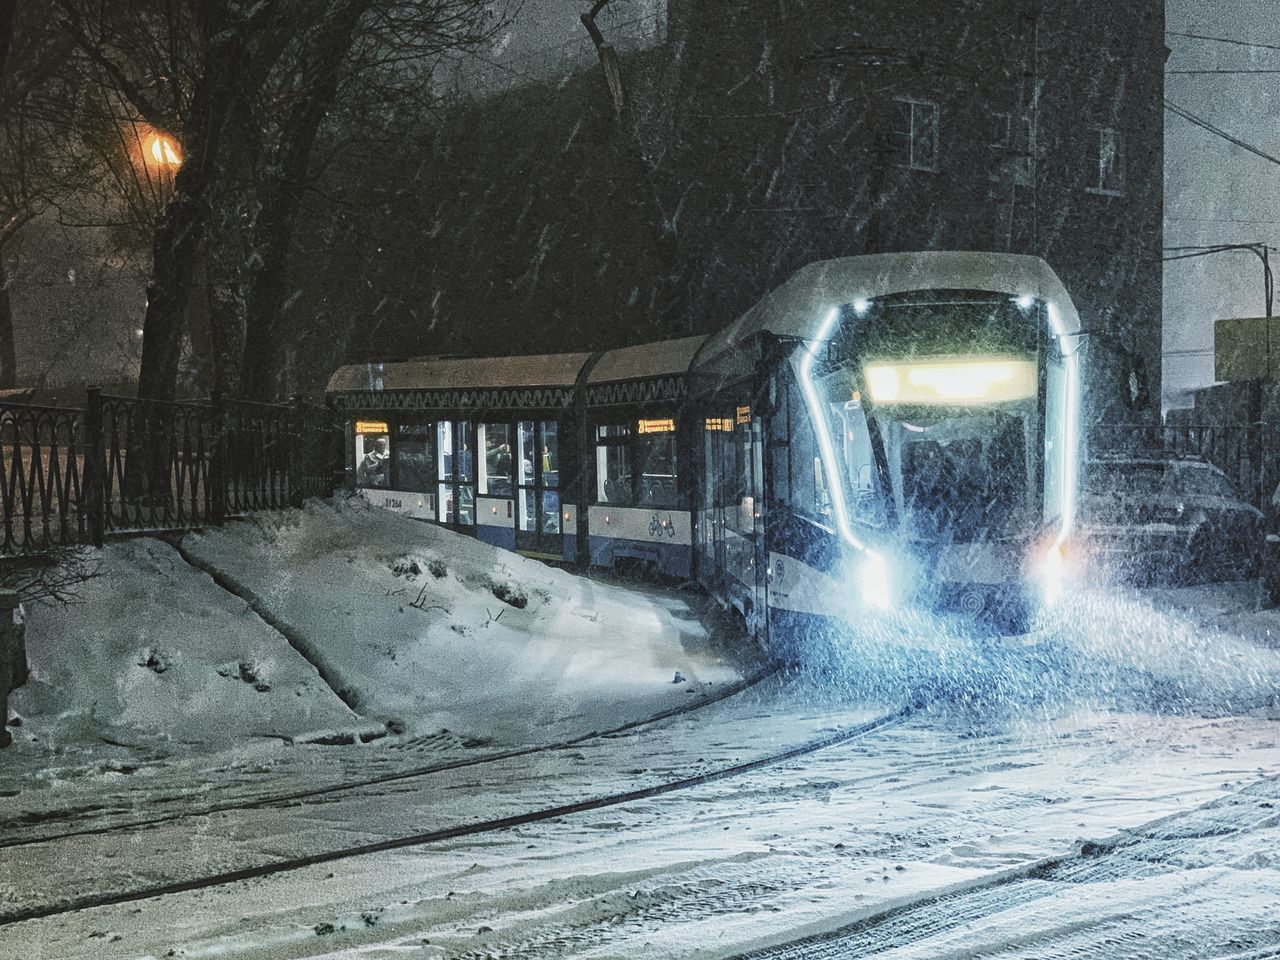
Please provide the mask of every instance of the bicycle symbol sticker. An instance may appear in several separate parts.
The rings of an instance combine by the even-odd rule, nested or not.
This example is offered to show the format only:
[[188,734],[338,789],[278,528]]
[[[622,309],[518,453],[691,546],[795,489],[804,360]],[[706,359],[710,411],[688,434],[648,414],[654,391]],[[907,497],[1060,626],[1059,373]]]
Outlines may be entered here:
[[649,526],[649,532],[651,537],[660,537],[664,535],[670,538],[675,538],[675,529],[673,517],[669,514],[666,520],[661,519],[658,513],[654,513]]

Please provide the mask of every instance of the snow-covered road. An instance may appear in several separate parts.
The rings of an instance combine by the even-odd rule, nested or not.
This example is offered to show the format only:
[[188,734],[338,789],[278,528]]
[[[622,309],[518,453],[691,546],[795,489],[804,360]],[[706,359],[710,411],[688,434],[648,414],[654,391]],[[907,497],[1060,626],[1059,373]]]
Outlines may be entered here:
[[[689,791],[494,833],[328,863],[258,880],[0,927],[0,956],[18,958],[155,957],[692,957],[725,956],[840,927],[1073,850],[1080,838],[1099,838],[1242,791],[1247,798],[1277,772],[1276,726],[1262,719],[1081,715],[1042,724],[983,729],[973,716],[930,712],[863,738],[771,768]],[[644,732],[582,745],[569,751],[452,772],[412,789],[400,784],[319,805],[260,809],[172,824],[105,843],[97,836],[5,851],[6,873],[28,881],[7,890],[6,907],[272,860],[444,824],[540,807],[735,762],[868,714],[831,705],[799,680],[768,685]],[[1236,887],[1274,890],[1275,865],[1265,847],[1215,862],[1213,871],[1236,870]],[[1152,896],[1172,897],[1183,887],[1173,881],[1153,887]],[[957,937],[956,924],[935,923],[933,935]],[[1155,907],[1132,889],[1134,915]],[[1073,909],[1085,911],[1088,897],[1076,890]]]
[[[173,546],[145,539],[107,547],[87,603],[33,618],[29,640],[36,679],[15,701],[23,718],[0,772],[0,960],[498,958],[962,957],[1261,957],[1280,948],[1276,919],[1280,667],[1270,613],[1248,613],[1225,592],[1176,604],[1123,593],[1083,595],[1038,646],[990,641],[925,617],[830,640],[823,656],[730,694],[761,667],[757,653],[703,623],[695,594],[594,583],[359,504],[330,503],[233,526]],[[904,704],[924,704],[890,725],[866,730],[867,718],[896,716]],[[608,735],[592,734],[684,707],[683,712]],[[777,754],[822,740],[824,748],[778,761]]]

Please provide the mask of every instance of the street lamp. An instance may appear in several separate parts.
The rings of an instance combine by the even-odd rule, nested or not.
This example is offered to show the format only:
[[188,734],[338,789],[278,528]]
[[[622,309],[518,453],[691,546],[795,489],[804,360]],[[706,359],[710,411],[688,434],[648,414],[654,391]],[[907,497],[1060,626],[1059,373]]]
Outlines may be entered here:
[[159,133],[153,133],[147,138],[146,150],[152,161],[161,166],[176,167],[180,166],[182,162],[177,145],[171,138]]

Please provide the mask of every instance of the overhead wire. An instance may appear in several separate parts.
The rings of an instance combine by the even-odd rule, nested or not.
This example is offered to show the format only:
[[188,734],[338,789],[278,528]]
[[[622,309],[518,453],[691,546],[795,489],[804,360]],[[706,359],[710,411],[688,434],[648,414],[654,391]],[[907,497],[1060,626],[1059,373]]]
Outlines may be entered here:
[[1257,156],[1280,166],[1280,158],[1236,137],[1232,134],[1165,98],[1163,102],[1167,110],[1195,125]]

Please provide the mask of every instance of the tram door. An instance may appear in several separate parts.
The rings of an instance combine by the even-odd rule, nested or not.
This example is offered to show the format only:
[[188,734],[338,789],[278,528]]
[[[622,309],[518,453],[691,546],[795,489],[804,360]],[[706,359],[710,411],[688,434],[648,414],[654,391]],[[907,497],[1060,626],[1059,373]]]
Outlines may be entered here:
[[474,533],[476,522],[476,481],[475,424],[471,421],[452,421],[442,420],[437,423],[438,522],[465,532]]
[[560,471],[557,420],[545,421],[520,421],[517,425],[516,492],[516,550],[561,560],[563,554],[561,516]]
[[730,439],[725,430],[725,425],[731,425],[732,420],[717,417],[708,419],[705,437],[705,472],[704,495],[707,505],[708,528],[704,535],[707,541],[708,549],[706,558],[709,570],[713,572],[713,583],[724,584],[726,572],[725,545],[725,523],[727,491],[726,477],[727,461],[726,452]]
[[752,635],[760,636],[767,621],[767,570],[768,560],[765,541],[763,515],[764,500],[763,481],[763,422],[748,406],[738,406],[735,411],[734,450],[733,467],[737,475],[734,482],[735,502],[730,508],[729,527],[736,536],[734,555],[730,561],[749,598],[744,615]]

